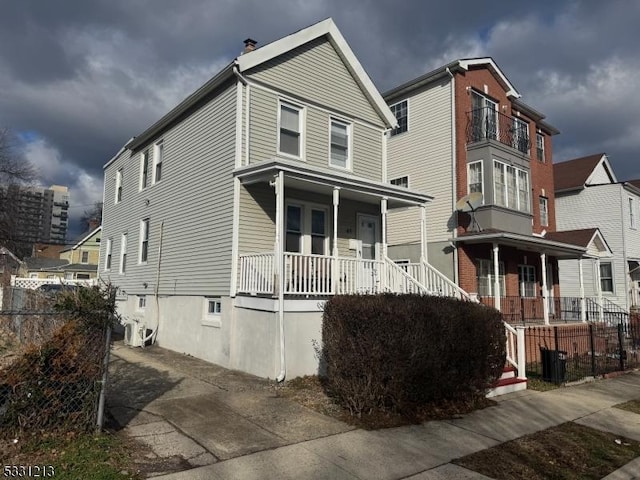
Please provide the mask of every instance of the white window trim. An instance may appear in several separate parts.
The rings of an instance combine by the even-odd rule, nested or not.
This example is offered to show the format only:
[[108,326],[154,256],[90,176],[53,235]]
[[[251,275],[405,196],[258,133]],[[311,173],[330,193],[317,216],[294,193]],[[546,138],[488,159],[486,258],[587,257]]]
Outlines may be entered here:
[[[325,230],[324,253],[320,255],[330,255],[329,243],[332,232],[328,229],[332,223],[329,214],[329,209],[324,205],[307,202],[296,201],[286,202],[285,213],[289,206],[297,207],[301,209],[301,223],[300,254],[305,255],[311,255],[312,243],[312,236],[311,232],[312,228],[312,210],[322,210],[325,214]],[[285,223],[284,228],[286,237],[287,228],[286,223],[286,213],[285,216]],[[295,252],[285,252],[286,253],[297,253]]]
[[139,312],[144,312],[146,309],[146,295],[137,295],[136,298],[136,311]]
[[[164,145],[164,138],[154,143],[153,157],[152,168],[152,185],[161,182],[164,175],[164,158],[165,154]],[[156,174],[158,162],[161,164],[161,172],[160,179],[158,179]],[[162,152],[162,155],[159,153]]]
[[[277,121],[277,151],[278,155],[297,160],[305,161],[306,143],[305,127],[306,123],[306,108],[297,104],[279,98],[278,104]],[[282,152],[280,149],[281,141],[280,143],[281,131],[281,118],[282,106],[297,110],[299,113],[298,118],[300,137],[300,143],[299,147],[300,151],[300,155],[296,156],[286,152]]]
[[469,162],[467,165],[467,193],[470,194],[471,192],[470,188],[471,184],[470,180],[471,178],[471,166],[478,164],[480,165],[480,185],[481,187],[480,192],[483,196],[483,204],[484,202],[484,169],[483,160],[479,160],[477,161]]
[[[146,149],[141,152],[140,157],[140,168],[139,187],[139,191],[146,189],[150,185],[149,178],[149,151],[150,150]],[[147,170],[145,179],[145,165],[146,163]]]
[[[121,168],[116,171],[115,184],[115,188],[114,203],[117,204],[121,202],[122,201],[123,173],[123,168]],[[119,191],[120,193],[120,199],[119,196]]]
[[629,224],[631,229],[637,229],[637,215],[636,202],[634,198],[634,197],[629,196],[628,198],[629,216]]
[[601,270],[599,270],[597,264],[595,264],[595,268],[598,269],[598,281],[600,282],[600,287],[603,295],[614,296],[616,295],[616,291],[615,272],[614,262],[609,260],[605,261],[600,261],[600,267],[604,264],[609,264],[611,267],[611,277],[612,291],[602,290],[602,281]]
[[[481,264],[485,262],[488,266],[487,270],[488,274],[488,281],[489,293],[484,297],[493,297],[495,294],[494,290],[495,284],[493,276],[494,270],[494,264],[492,259],[476,259],[476,278],[478,294],[480,295],[480,291],[479,278],[481,278],[478,271],[482,269]],[[506,266],[504,261],[499,260],[499,272],[502,271],[502,274],[499,273],[499,281],[501,290],[500,293],[501,298],[506,296]]]
[[[87,251],[82,251],[81,249],[80,254],[80,263],[83,264],[88,264],[89,262],[89,252]],[[86,253],[86,260],[84,260],[84,257]]]
[[[145,218],[140,221],[140,233],[138,263],[143,265],[147,264],[148,260],[149,253],[149,249],[150,231],[149,233],[150,222],[149,218]],[[145,240],[145,234],[146,232],[147,253],[147,258],[143,260],[142,256],[143,252],[143,244]]]
[[[539,196],[539,214],[540,226],[544,227],[548,227],[549,225],[549,210],[548,205],[549,207],[548,197],[542,196],[543,195]],[[544,213],[545,222],[543,222],[543,211],[542,206],[543,202],[545,206]]]
[[[537,291],[537,282],[536,269],[534,265],[518,264],[518,279],[519,291],[520,297],[527,298],[535,298],[538,296]],[[520,278],[520,269],[533,271],[533,275],[534,281],[533,279],[534,289],[533,296],[527,296],[525,290],[525,282],[522,282]]]
[[124,263],[123,262],[125,255],[127,255],[127,233],[123,233],[121,237],[120,259],[119,272],[122,275],[126,275],[126,266],[123,270],[123,268]]
[[[221,327],[222,308],[222,304],[221,297],[205,297],[203,305],[203,317],[201,323],[203,326],[207,326],[217,328]],[[219,306],[219,312],[209,313],[209,306],[212,302]],[[218,309],[214,307],[214,311]]]
[[[349,122],[332,117],[331,116],[329,123],[329,150],[328,157],[329,155],[328,163],[329,167],[339,169],[345,171],[352,171],[352,162],[353,154],[352,156],[353,146],[353,124]],[[347,153],[346,166],[344,167],[332,163],[331,146],[331,138],[332,134],[331,129],[333,123],[346,127],[348,144],[347,147]]]
[[112,239],[108,237],[106,245],[105,258],[105,264],[104,271],[110,271],[111,269],[111,265],[113,261],[112,254]]
[[390,130],[389,133],[389,137],[393,137],[407,133],[410,131],[410,123],[409,119],[410,105],[410,99],[408,98],[403,100],[402,100],[392,104],[388,106],[392,111],[393,113],[393,107],[394,107],[404,102],[406,102],[407,106],[406,108],[407,114],[406,116],[407,120],[407,125],[406,130],[402,131],[404,132],[392,133],[396,130],[395,128]]
[[[492,177],[493,193],[493,202],[495,205],[529,214],[531,213],[531,196],[530,192],[531,184],[531,180],[529,172],[514,165],[510,165],[495,159],[493,161]],[[496,187],[495,166],[499,164],[505,179],[503,205],[498,204],[496,196]],[[516,206],[514,207],[508,205],[509,190],[509,185],[507,173],[507,167],[513,168],[515,172],[515,178],[516,182],[515,187],[516,193],[515,191]],[[520,172],[526,173],[527,183],[527,197],[529,204],[526,209],[522,209],[520,203]]]
[[[545,146],[545,137],[542,133],[538,132],[536,134],[536,154],[538,157],[538,161],[539,161],[543,163],[547,162],[545,157],[546,155]],[[541,138],[542,140],[541,144],[542,148],[541,147],[542,153],[542,157],[541,159],[538,155],[538,139]]]

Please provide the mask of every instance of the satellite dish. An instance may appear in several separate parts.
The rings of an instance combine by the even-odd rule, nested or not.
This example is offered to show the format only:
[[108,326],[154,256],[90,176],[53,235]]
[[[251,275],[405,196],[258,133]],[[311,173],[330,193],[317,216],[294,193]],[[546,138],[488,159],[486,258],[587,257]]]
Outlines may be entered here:
[[483,194],[480,192],[473,192],[469,194],[464,196],[459,200],[457,201],[455,206],[457,211],[465,212],[469,212],[471,217],[471,231],[475,231],[478,232],[482,230],[478,222],[477,221],[475,213],[477,208],[483,204]]

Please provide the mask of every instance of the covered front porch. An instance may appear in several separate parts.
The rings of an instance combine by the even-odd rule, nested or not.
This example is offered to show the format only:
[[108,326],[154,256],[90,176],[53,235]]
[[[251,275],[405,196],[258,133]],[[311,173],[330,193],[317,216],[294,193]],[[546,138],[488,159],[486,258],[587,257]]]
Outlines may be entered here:
[[[430,271],[426,262],[410,266],[396,264],[387,257],[387,213],[390,209],[414,207],[417,222],[421,225],[423,259],[426,251],[426,206],[432,197],[405,188],[364,179],[351,175],[278,159],[238,169],[235,174],[241,190],[240,221],[237,261],[237,273],[234,294],[257,296],[321,297],[338,294],[374,294],[383,292],[406,293],[454,293],[458,288],[444,277]],[[437,290],[428,280],[429,276],[438,278],[442,286]]]
[[[601,237],[590,237],[587,242],[578,241],[566,232],[556,232],[541,236],[532,236],[500,231],[485,231],[463,234],[457,238],[460,255],[460,267],[473,271],[476,275],[461,275],[461,287],[466,289],[482,303],[498,309],[509,324],[542,324],[599,321],[606,319],[609,309],[601,293],[595,297],[586,297],[582,262],[587,259],[599,262],[600,255],[606,255],[608,248]],[[577,261],[579,268],[575,279],[579,287],[579,296],[563,296],[559,282],[559,267],[557,262],[562,259],[572,259]],[[603,251],[599,251],[597,246],[603,246]]]

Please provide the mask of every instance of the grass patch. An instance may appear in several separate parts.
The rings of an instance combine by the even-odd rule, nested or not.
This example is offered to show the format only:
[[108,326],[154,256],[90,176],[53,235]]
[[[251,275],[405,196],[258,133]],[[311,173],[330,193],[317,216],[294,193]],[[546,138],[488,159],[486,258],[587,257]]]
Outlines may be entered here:
[[618,408],[624,410],[629,411],[633,413],[640,414],[640,399],[635,399],[637,400],[633,400],[620,404],[616,405],[613,407]]
[[466,402],[444,402],[426,405],[418,409],[417,414],[409,418],[398,413],[375,411],[358,417],[351,415],[349,411],[336,403],[327,393],[322,384],[322,380],[317,376],[304,376],[287,381],[285,385],[277,388],[278,394],[296,402],[303,406],[351,425],[368,430],[393,427],[418,423],[431,420],[438,420],[454,418],[471,412],[475,410],[495,405],[495,401],[484,398],[479,398]]
[[107,433],[93,435],[87,434],[77,435],[73,433],[58,435],[47,434],[25,440],[20,439],[15,445],[11,440],[8,447],[0,449],[0,460],[3,465],[52,465],[55,472],[55,478],[62,480],[73,480],[83,478],[99,480],[113,480],[136,479],[142,478],[132,467],[135,450],[128,448],[128,441],[119,435]]
[[523,437],[452,461],[457,464],[496,479],[516,479],[536,480],[559,479],[591,479],[598,480],[606,476],[640,455],[640,443],[570,422]]
[[548,391],[553,390],[560,388],[560,385],[549,382],[544,381],[540,378],[536,377],[527,377],[527,389],[544,392],[544,391]]

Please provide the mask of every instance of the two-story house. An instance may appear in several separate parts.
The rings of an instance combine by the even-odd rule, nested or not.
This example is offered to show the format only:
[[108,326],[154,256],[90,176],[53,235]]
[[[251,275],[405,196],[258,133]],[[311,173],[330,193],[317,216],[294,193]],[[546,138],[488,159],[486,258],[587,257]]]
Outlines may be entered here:
[[421,234],[416,227],[417,212],[410,208],[390,214],[389,255],[409,269],[415,264],[429,264],[445,274],[463,289],[515,319],[549,320],[559,315],[558,259],[583,256],[589,246],[566,242],[571,236],[556,237],[556,223],[552,155],[552,137],[559,131],[544,120],[544,115],[523,102],[520,94],[491,57],[457,60],[386,92],[384,96],[400,125],[391,131],[388,143],[389,183],[431,193],[435,198],[428,208],[428,234],[426,256],[421,258]]
[[[603,305],[611,302],[628,312],[630,308],[639,305],[640,259],[640,221],[638,217],[640,209],[640,181],[618,181],[606,154],[600,153],[555,164],[554,169],[556,205],[558,226],[567,229],[584,229],[597,225],[606,239],[611,251],[610,255],[596,257],[582,267],[587,295],[598,297]],[[581,266],[576,260],[560,262],[560,278],[565,292],[575,294],[576,282]]]
[[228,367],[271,378],[316,373],[318,365],[313,346],[320,338],[322,304],[328,296],[338,293],[374,293],[382,291],[424,291],[423,286],[387,257],[386,224],[389,210],[411,207],[423,208],[433,197],[387,182],[386,133],[397,125],[396,119],[330,18],[262,47],[248,38],[244,53],[140,135],[130,140],[105,166],[105,192],[99,274],[120,288],[118,307],[139,335],[154,338],[160,345]]

